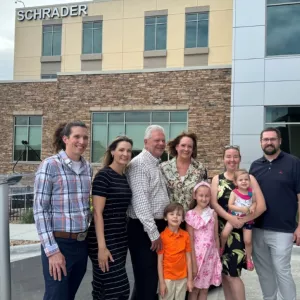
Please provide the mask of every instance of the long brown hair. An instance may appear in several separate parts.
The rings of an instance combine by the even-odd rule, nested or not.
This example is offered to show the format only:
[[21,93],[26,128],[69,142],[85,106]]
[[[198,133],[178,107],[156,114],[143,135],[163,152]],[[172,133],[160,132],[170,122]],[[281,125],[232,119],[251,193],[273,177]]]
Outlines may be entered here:
[[66,146],[62,138],[65,136],[69,137],[72,132],[72,128],[74,127],[78,127],[87,128],[86,124],[84,122],[80,121],[71,121],[73,122],[65,123],[61,123],[56,129],[53,136],[53,141],[52,145],[56,152],[58,152],[61,150],[65,150],[66,148]]
[[182,132],[182,133],[172,140],[170,140],[167,144],[168,153],[172,156],[174,157],[177,156],[178,153],[177,152],[176,147],[180,142],[183,137],[187,137],[193,140],[193,147],[192,158],[196,159],[197,155],[197,138],[196,134],[187,132]]
[[126,136],[118,136],[115,140],[110,143],[105,152],[102,161],[102,166],[105,167],[109,166],[113,161],[114,158],[113,157],[111,153],[111,152],[115,150],[120,142],[127,142],[131,144],[131,146],[133,146],[133,142],[132,139],[131,139]]

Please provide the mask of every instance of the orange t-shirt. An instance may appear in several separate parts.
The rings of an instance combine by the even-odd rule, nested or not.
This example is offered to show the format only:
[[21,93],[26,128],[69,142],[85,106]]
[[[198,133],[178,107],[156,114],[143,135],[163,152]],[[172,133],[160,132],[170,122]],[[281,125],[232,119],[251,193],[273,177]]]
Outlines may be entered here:
[[160,235],[162,240],[163,248],[162,250],[158,251],[158,254],[163,254],[163,271],[164,279],[177,280],[182,279],[187,277],[187,273],[186,252],[191,252],[190,239],[188,232],[181,229],[176,233],[172,232],[167,226],[166,228]]

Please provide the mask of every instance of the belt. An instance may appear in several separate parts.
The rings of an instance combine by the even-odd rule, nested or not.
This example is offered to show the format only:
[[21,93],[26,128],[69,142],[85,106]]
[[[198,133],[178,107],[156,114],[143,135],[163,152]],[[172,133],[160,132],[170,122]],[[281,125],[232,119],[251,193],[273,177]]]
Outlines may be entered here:
[[85,240],[87,235],[87,231],[78,233],[61,232],[55,231],[53,233],[55,237],[59,238],[74,239],[78,241],[83,241]]

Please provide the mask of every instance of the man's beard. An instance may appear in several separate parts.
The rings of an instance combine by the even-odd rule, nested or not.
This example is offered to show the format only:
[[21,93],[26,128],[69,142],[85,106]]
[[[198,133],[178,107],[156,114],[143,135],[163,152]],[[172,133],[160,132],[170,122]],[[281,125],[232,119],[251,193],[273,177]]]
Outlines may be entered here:
[[264,149],[263,147],[263,152],[267,155],[274,155],[278,150],[275,146],[271,145],[268,145],[270,146],[266,146]]

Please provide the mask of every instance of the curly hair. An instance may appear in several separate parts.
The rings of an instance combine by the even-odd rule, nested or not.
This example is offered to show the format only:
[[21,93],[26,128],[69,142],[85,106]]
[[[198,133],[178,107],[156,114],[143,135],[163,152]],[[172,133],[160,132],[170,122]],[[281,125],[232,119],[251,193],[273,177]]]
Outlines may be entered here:
[[167,144],[168,153],[172,156],[174,157],[178,155],[176,148],[176,147],[180,142],[183,137],[187,137],[193,140],[193,145],[192,158],[196,159],[197,155],[197,137],[195,133],[183,132],[182,133],[172,140],[170,140]]

